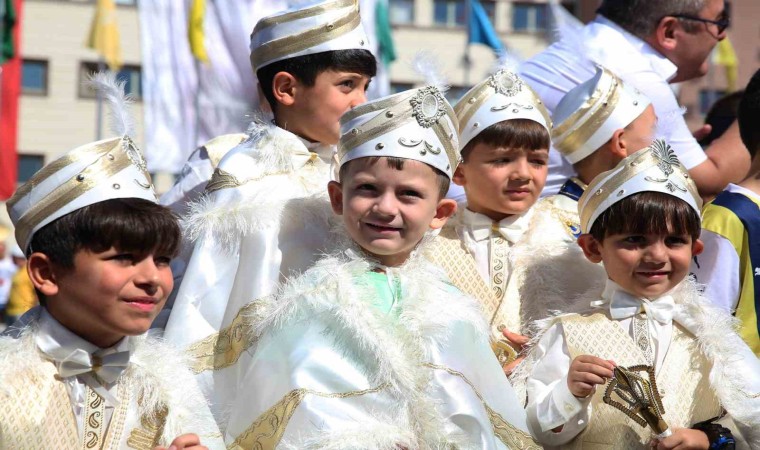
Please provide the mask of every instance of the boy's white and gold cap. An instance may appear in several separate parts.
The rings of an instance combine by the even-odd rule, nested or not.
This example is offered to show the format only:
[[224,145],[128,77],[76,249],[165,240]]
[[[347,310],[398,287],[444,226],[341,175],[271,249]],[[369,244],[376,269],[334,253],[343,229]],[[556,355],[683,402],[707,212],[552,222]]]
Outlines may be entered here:
[[451,178],[460,158],[457,131],[457,120],[452,108],[438,88],[433,86],[425,86],[375,100],[356,107],[341,116],[341,136],[338,146],[339,165],[355,159],[374,156],[393,157],[417,160],[436,168]]
[[550,114],[536,93],[516,74],[506,69],[500,69],[466,93],[455,106],[454,110],[459,121],[460,145],[463,148],[484,129],[499,122],[516,119],[528,119],[537,122],[550,131],[551,127]]
[[257,22],[251,35],[250,46],[251,53],[250,57],[254,72],[267,65],[284,59],[329,51],[357,49],[370,50],[369,41],[361,23],[358,0],[329,0],[318,2],[308,2],[261,19]]
[[594,223],[602,213],[616,203],[632,195],[643,192],[659,192],[674,196],[686,202],[700,215],[702,202],[695,184],[669,145],[663,140],[656,140],[649,146],[623,159],[614,169],[602,173],[593,179],[579,200],[578,207],[582,232],[589,233]]
[[[90,143],[76,148],[41,169],[16,191],[7,204],[8,211],[15,228],[16,241],[22,249],[28,249],[33,234],[46,225],[63,216],[86,206],[111,199],[122,198],[139,198],[153,202],[157,200],[143,155],[128,135],[124,133],[120,136]],[[98,74],[93,79],[93,86],[103,90],[105,98],[113,105],[114,100],[122,104],[115,107],[116,129],[124,132],[128,129],[124,107],[125,101],[121,84],[116,83],[112,75]]]
[[611,139],[615,131],[626,127],[642,114],[651,102],[643,93],[625,83],[612,72],[601,66],[597,66],[595,75],[590,79],[570,90],[561,100],[555,109],[553,116],[552,143],[570,163],[574,164],[590,155]]

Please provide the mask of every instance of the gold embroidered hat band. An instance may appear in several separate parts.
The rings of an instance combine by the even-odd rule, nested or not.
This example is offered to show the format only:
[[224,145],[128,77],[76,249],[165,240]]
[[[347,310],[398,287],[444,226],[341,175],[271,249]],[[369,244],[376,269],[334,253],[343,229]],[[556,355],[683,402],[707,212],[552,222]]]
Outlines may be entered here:
[[499,122],[516,119],[528,119],[537,122],[550,131],[551,127],[550,114],[534,91],[515,74],[505,69],[501,69],[468,91],[457,104],[454,109],[459,122],[460,140],[460,147],[464,147],[478,134],[484,129]]
[[560,151],[567,160],[573,164],[587,157],[611,139],[616,130],[624,128],[640,116],[651,103],[646,96],[634,88],[625,84],[614,73],[598,65],[596,73],[592,78],[570,90],[558,104],[553,114],[554,126],[552,130],[552,145]]
[[250,58],[254,72],[267,65],[284,59],[329,51],[355,49],[369,50],[369,41],[361,23],[358,0],[330,0],[304,6],[302,5],[261,19],[256,25],[251,35],[250,46],[251,54]]
[[34,232],[55,220],[80,208],[109,199],[122,198],[139,198],[154,202],[157,201],[145,161],[140,151],[128,136],[98,141],[76,148],[43,168],[17,190],[7,203],[9,215],[16,228],[15,233],[17,242],[23,249],[27,249]]
[[451,178],[460,158],[457,131],[457,120],[453,110],[442,94],[436,87],[426,86],[379,99],[359,106],[344,114],[341,119],[341,137],[337,147],[340,166],[354,159],[375,156],[386,156],[417,160],[436,168]]
[[582,232],[588,233],[599,216],[612,205],[629,196],[642,192],[659,192],[674,196],[686,202],[700,215],[702,202],[696,187],[687,170],[680,162],[671,148],[662,140],[657,140],[651,145],[625,158],[614,169],[602,173],[593,179],[579,200],[578,206]]

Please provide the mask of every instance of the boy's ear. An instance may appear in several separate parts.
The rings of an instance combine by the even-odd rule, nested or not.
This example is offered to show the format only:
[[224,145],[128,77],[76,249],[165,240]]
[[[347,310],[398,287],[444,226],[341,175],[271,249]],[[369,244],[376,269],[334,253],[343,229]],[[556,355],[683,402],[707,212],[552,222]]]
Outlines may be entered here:
[[436,209],[436,213],[434,217],[429,226],[430,229],[439,229],[443,227],[449,218],[455,214],[457,207],[456,201],[452,199],[444,198],[439,201]]
[[330,200],[331,205],[333,212],[337,215],[343,215],[343,197],[342,188],[341,184],[336,181],[330,181],[328,184],[328,193]]
[[602,261],[600,250],[600,243],[590,234],[586,233],[579,236],[578,241],[577,241],[587,259],[594,263],[598,263]]
[[44,253],[35,252],[29,256],[27,264],[27,271],[34,287],[47,297],[55,296],[58,292],[59,288],[52,261]]
[[621,160],[625,158],[628,154],[628,146],[626,142],[625,136],[625,130],[622,128],[616,130],[613,134],[609,142],[609,150],[612,155]]
[[277,102],[286,106],[292,106],[295,102],[296,96],[299,85],[298,80],[290,73],[282,71],[274,75],[272,83],[272,88],[273,94]]
[[704,249],[704,245],[702,241],[699,239],[697,239],[693,241],[692,246],[692,256],[696,256],[702,253]]
[[452,181],[456,184],[461,186],[465,186],[466,181],[464,172],[463,167],[464,162],[460,162],[455,170],[453,175],[452,177]]

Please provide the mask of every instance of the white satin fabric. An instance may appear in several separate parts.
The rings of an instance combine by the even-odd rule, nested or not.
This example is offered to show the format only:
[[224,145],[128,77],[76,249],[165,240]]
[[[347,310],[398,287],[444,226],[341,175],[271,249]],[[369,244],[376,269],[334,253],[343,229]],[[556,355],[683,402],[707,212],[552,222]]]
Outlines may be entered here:
[[[434,446],[443,443],[453,443],[464,449],[509,449],[496,435],[484,403],[526,437],[527,426],[523,409],[488,345],[487,329],[476,302],[452,287],[438,269],[426,262],[408,264],[391,270],[403,293],[391,314],[385,314],[371,305],[371,295],[353,281],[373,265],[354,253],[347,260],[345,254],[323,260],[301,277],[290,281],[280,296],[264,306],[261,320],[251,324],[259,338],[250,351],[252,356],[237,385],[227,388],[237,393],[224,434],[228,446],[247,431],[262,414],[295,389],[309,390],[287,423],[279,448],[320,448],[321,443],[343,443],[345,448],[380,448]],[[379,389],[375,392],[360,392],[369,389]]]
[[[163,336],[181,348],[186,348],[230,325],[243,306],[252,301],[272,294],[289,275],[305,271],[322,253],[328,230],[324,223],[303,209],[299,199],[318,193],[325,193],[327,184],[331,177],[331,165],[334,148],[317,144],[306,146],[300,138],[282,129],[269,127],[257,143],[245,142],[228,153],[219,164],[218,168],[232,175],[243,184],[211,192],[202,208],[197,207],[186,221],[198,224],[203,231],[195,242]],[[218,420],[236,395],[228,391],[229,397],[213,390],[214,383],[227,386],[236,367],[202,372],[197,377],[203,391],[212,401],[212,410]],[[329,203],[323,198],[324,209],[329,215]]]

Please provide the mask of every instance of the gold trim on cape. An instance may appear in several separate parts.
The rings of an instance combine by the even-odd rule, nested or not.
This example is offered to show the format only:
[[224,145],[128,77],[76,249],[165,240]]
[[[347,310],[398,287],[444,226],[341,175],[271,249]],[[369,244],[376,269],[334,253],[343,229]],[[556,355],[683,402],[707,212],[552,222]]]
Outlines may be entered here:
[[528,433],[516,427],[507,421],[497,412],[490,407],[471,381],[462,373],[448,367],[431,363],[424,363],[423,366],[436,370],[442,370],[452,375],[460,378],[470,386],[475,394],[481,402],[487,413],[495,435],[500,441],[510,449],[533,450],[541,450],[543,447],[538,444]]
[[290,391],[278,402],[262,414],[226,448],[230,450],[267,449],[275,449],[280,442],[290,420],[295,411],[306,396],[311,395],[328,398],[346,398],[376,393],[390,387],[390,383],[384,383],[377,387],[364,390],[341,393],[325,393],[303,388]]
[[251,325],[247,318],[266,297],[248,304],[242,308],[227,327],[191,345],[186,352],[190,360],[190,369],[195,374],[210,370],[218,370],[232,365],[237,362],[241,354],[253,345],[257,341],[251,334]]

